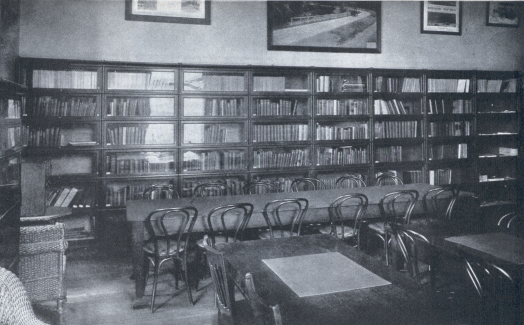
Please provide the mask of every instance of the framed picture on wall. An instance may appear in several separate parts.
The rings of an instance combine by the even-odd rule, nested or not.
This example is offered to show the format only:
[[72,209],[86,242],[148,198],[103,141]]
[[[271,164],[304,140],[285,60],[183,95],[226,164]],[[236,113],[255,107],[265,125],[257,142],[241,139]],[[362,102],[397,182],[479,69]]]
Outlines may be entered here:
[[210,25],[210,0],[126,0],[125,5],[125,20],[159,22],[178,23],[193,24],[201,24]]
[[490,26],[513,27],[519,27],[519,2],[510,2],[492,1],[488,1],[487,4],[487,25]]
[[462,5],[460,1],[423,1],[421,4],[421,33],[446,34],[457,35],[461,35],[462,13]]
[[381,37],[381,1],[267,1],[268,37],[268,50],[332,52],[380,53]]

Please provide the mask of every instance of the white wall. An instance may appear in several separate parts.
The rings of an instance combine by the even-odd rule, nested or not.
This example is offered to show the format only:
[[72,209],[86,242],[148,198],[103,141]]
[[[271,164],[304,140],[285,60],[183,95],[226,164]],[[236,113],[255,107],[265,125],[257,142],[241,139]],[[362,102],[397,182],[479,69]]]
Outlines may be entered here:
[[125,0],[21,0],[20,57],[31,57],[118,61],[200,64],[235,64],[344,67],[505,70],[524,69],[524,22],[521,15],[520,28],[506,28],[486,26],[486,2],[463,2],[462,36],[420,34],[420,1],[383,1],[382,6],[382,50],[380,54],[327,53],[315,52],[267,51],[266,1],[237,1],[211,0],[211,25],[198,25],[132,21],[125,21]]

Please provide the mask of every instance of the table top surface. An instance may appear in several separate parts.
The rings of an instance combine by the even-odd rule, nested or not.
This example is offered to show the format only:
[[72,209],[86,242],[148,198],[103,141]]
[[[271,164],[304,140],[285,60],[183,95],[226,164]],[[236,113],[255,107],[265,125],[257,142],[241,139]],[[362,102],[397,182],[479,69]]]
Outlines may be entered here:
[[[218,249],[224,252],[225,257],[231,267],[232,277],[241,282],[248,271],[252,274],[259,294],[268,304],[280,304],[284,324],[391,324],[392,320],[399,324],[444,324],[450,321],[445,313],[435,311],[428,288],[420,285],[406,274],[395,271],[378,260],[328,235],[310,235],[297,237],[218,244]],[[262,260],[326,253],[337,252],[386,281],[378,285],[358,288],[346,291],[300,297],[276,274]],[[305,267],[302,271],[307,278],[308,271]],[[356,276],[358,272],[347,271]]]

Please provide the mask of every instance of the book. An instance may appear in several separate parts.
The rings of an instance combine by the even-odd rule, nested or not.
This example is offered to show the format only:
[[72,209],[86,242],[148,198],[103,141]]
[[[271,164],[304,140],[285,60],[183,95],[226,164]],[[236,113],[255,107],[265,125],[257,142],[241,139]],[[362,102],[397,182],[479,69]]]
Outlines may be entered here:
[[67,187],[64,187],[61,191],[61,192],[54,204],[54,206],[58,206],[58,207],[62,206],[62,204],[66,198],[69,193],[71,189]]
[[66,207],[70,206],[71,203],[76,195],[78,191],[78,189],[74,187],[72,187],[68,194],[62,202],[61,205],[61,207]]

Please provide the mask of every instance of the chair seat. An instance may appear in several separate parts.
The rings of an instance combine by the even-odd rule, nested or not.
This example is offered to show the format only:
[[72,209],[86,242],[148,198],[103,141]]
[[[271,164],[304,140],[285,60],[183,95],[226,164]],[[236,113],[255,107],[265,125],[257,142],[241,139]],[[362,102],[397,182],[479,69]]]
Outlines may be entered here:
[[[352,227],[348,226],[344,226],[344,233],[342,233],[342,227],[338,225],[336,227],[335,225],[336,237],[339,238],[344,238],[353,237],[354,230]],[[320,233],[325,234],[331,234],[332,230],[331,225],[329,225],[319,229]]]
[[[293,236],[297,236],[297,233],[292,232],[290,231],[286,231],[274,230],[273,233],[274,238],[285,238]],[[271,234],[269,231],[265,231],[260,233],[259,234],[259,238],[262,239],[271,239]]]
[[373,231],[379,234],[384,235],[385,235],[385,226],[383,222],[375,222],[377,223],[372,223],[368,224],[368,228]]
[[[175,255],[184,251],[185,247],[185,242],[181,242],[180,245],[181,246],[179,251],[177,253],[177,247],[176,242],[171,242],[171,245],[168,253],[167,248],[167,242],[164,240],[159,240],[158,242],[159,252],[159,256],[161,257],[165,257],[173,255]],[[151,255],[155,255],[155,246],[153,242],[147,242],[143,247],[144,252]]]
[[[215,244],[222,243],[230,242],[234,242],[236,240],[232,237],[222,236],[216,236],[214,237],[215,241]],[[204,239],[201,239],[197,241],[197,245],[202,248],[204,248]]]

